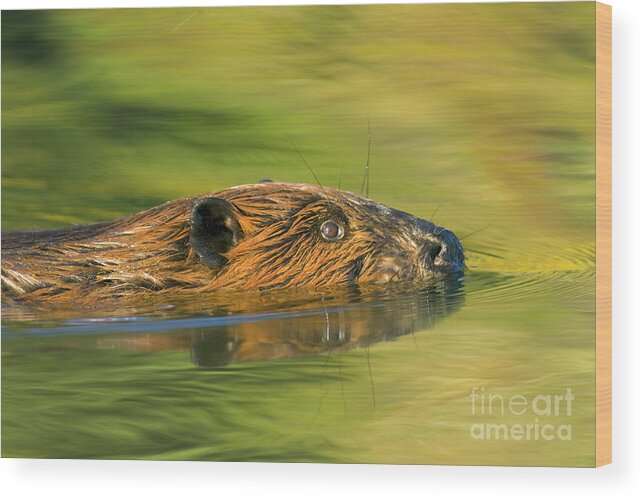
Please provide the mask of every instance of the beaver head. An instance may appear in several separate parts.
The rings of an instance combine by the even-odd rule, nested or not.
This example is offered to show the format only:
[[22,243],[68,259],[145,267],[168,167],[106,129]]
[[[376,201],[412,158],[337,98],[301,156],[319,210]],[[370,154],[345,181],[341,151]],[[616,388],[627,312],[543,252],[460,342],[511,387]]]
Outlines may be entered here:
[[299,286],[367,285],[394,282],[420,283],[438,275],[460,272],[465,267],[461,243],[452,232],[421,219],[348,192],[308,185],[271,182],[234,187],[212,194],[176,200],[119,220],[61,230],[3,234],[2,283],[4,297],[31,302],[54,302],[93,305],[99,300],[130,299],[138,294],[149,298],[149,291],[161,292],[280,289]]
[[196,200],[191,211],[189,243],[197,254],[201,263],[216,271],[213,284],[217,287],[237,287],[259,289],[281,288],[288,286],[311,286],[380,284],[398,281],[424,281],[440,274],[459,272],[464,269],[463,246],[453,233],[432,223],[349,192],[303,184],[269,183],[236,187]]

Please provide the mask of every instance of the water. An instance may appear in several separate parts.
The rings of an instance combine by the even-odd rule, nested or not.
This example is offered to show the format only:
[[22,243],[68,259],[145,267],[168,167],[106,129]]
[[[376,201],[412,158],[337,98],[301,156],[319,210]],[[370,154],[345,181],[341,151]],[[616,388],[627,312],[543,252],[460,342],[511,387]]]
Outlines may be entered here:
[[[470,271],[462,281],[442,283],[410,295],[398,290],[383,296],[325,296],[242,304],[244,311],[224,312],[219,304],[166,304],[124,316],[107,311],[92,318],[60,316],[3,322],[3,442],[8,455],[51,457],[422,463],[543,464],[542,452],[559,465],[591,465],[593,453],[593,376],[592,293],[578,294],[579,285],[590,291],[594,274],[577,272],[512,276]],[[569,386],[575,394],[574,413],[563,419],[574,431],[572,442],[472,440],[470,427],[488,419],[472,414],[470,394],[475,387],[506,395],[561,394]],[[534,415],[509,418],[509,423],[532,424]],[[558,417],[540,418],[541,423],[558,421]]]
[[[594,150],[593,3],[498,5],[253,9],[171,9],[21,13],[3,13],[2,229],[59,227],[113,218],[175,198],[268,178],[296,182],[313,180],[286,137],[291,136],[323,183],[359,192],[366,154],[368,120],[373,132],[369,195],[377,200],[448,227],[464,240],[467,273],[420,289],[338,290],[153,299],[109,309],[43,309],[2,307],[2,452],[4,456],[68,458],[297,461],[591,466],[594,462]],[[516,438],[482,434],[489,424],[517,425]],[[508,405],[513,396],[537,403],[516,415]],[[493,397],[483,412],[479,402]],[[568,388],[574,397],[568,412]]]

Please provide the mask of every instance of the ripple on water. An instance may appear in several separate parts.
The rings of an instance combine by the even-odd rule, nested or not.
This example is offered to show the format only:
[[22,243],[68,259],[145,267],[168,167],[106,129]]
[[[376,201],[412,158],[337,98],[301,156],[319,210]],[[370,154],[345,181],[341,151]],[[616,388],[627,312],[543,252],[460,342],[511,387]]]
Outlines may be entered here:
[[513,304],[530,300],[534,301],[547,297],[563,300],[571,305],[575,303],[586,303],[588,298],[592,298],[594,294],[595,270],[591,269],[576,271],[524,272],[503,274],[488,272],[472,272],[467,276],[466,285],[467,305],[479,307],[493,305]]
[[502,234],[491,242],[471,242],[465,249],[467,267],[473,270],[490,271],[511,274],[522,272],[573,271],[584,271],[588,269],[595,269],[596,255],[594,242],[578,242],[544,237],[535,244],[532,240],[510,239],[508,235]]

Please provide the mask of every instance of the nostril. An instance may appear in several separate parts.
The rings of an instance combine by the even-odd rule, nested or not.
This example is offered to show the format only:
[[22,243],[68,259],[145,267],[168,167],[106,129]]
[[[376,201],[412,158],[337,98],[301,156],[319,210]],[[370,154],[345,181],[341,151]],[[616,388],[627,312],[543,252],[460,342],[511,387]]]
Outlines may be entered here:
[[435,260],[440,253],[442,249],[443,248],[439,245],[436,245],[432,247],[429,252],[429,257],[432,259],[430,260]]
[[427,246],[426,254],[427,264],[431,266],[435,261],[440,254],[442,250],[442,245],[434,242],[430,242]]

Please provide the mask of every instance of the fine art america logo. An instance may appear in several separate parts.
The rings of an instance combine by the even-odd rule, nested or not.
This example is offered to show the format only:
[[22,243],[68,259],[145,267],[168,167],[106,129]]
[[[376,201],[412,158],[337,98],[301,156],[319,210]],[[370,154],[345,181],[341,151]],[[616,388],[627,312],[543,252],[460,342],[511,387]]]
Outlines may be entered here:
[[[518,440],[571,441],[572,437],[572,426],[568,421],[572,414],[572,405],[574,396],[571,388],[567,388],[563,393],[553,394],[540,394],[528,396],[517,394],[508,396],[486,391],[484,387],[474,387],[470,395],[472,415],[479,421],[470,425],[470,437],[476,440]],[[480,421],[494,420],[493,423]]]

